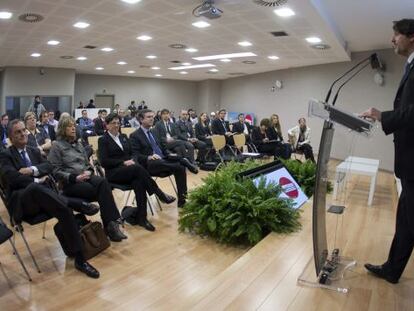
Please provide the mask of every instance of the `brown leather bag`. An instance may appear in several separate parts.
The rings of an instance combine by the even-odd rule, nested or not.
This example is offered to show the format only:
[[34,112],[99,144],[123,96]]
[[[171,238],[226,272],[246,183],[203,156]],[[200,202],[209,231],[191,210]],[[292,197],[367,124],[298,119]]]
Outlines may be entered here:
[[91,222],[80,229],[80,233],[83,244],[83,252],[86,260],[92,258],[110,246],[110,242],[106,235],[100,222]]

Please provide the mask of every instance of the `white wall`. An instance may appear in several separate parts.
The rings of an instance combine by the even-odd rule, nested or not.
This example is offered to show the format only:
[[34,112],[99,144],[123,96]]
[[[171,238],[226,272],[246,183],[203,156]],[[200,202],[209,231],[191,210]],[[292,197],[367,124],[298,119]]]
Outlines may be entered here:
[[221,81],[217,80],[206,80],[198,83],[198,104],[196,108],[197,114],[202,112],[206,112],[209,116],[210,112],[218,110],[220,108],[221,94]]
[[87,102],[90,98],[94,98],[95,94],[103,94],[103,90],[106,90],[106,94],[115,94],[115,103],[119,103],[121,107],[126,108],[129,104],[131,100],[135,100],[137,104],[144,99],[151,109],[156,110],[167,108],[173,111],[178,115],[181,109],[195,108],[197,106],[198,94],[196,82],[175,80],[161,79],[136,78],[132,77],[112,76],[97,75],[77,74],[75,86],[75,102],[83,101]]
[[[357,62],[371,53],[353,53],[351,62],[315,66],[277,71],[237,78],[226,80],[221,84],[221,107],[226,108],[231,111],[256,111],[259,120],[273,113],[278,113],[281,120],[285,138],[287,129],[296,125],[299,117],[307,115],[307,103],[310,98],[324,99],[329,86],[333,80]],[[385,79],[385,86],[377,86],[373,80],[374,71],[367,67],[363,72],[342,89],[336,105],[351,112],[360,112],[371,106],[375,106],[382,110],[391,110],[393,106],[393,100],[401,77],[404,60],[400,56],[395,56],[392,50],[383,50],[379,52],[381,60],[386,64]],[[393,150],[392,137],[386,137],[381,129],[377,129],[373,137],[368,140],[358,136],[355,140],[354,154],[362,156],[380,159],[381,168],[393,171]],[[337,129],[332,149],[332,157],[343,159],[351,152],[352,135],[341,129]],[[308,124],[312,129],[312,143],[314,150],[318,150],[322,124],[322,120],[313,118],[308,120]],[[283,88],[274,92],[269,91],[275,80],[283,80]]]
[[1,109],[4,111],[5,96],[10,96],[51,95],[56,95],[73,96],[74,95],[75,75],[75,69],[44,68],[44,73],[42,76],[40,73],[39,67],[6,67],[3,74],[3,80],[2,105]]

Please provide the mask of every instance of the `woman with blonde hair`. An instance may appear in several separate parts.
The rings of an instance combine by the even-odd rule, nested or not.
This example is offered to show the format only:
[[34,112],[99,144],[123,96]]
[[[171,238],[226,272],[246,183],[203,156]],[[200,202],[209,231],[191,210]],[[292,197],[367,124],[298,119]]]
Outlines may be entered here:
[[109,183],[105,178],[94,175],[94,170],[89,161],[82,143],[76,140],[76,131],[74,118],[70,117],[61,117],[59,122],[57,134],[57,139],[53,144],[48,157],[49,162],[55,167],[53,173],[57,180],[62,182],[64,195],[71,197],[75,197],[84,199],[88,201],[98,201],[100,208],[102,221],[107,235],[112,241],[119,242],[127,238],[120,229],[120,214],[116,206]]
[[284,142],[279,116],[276,114],[272,114],[270,118],[270,125],[267,130],[267,135],[270,141],[272,141],[276,142],[277,148],[276,146],[278,156],[279,156],[285,159],[289,159],[291,156],[292,151],[291,146],[290,144]]

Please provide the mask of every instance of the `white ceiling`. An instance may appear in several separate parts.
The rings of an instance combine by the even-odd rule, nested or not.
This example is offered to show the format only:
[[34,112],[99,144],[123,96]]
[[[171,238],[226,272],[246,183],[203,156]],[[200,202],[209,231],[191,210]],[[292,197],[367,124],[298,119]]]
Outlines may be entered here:
[[[0,66],[25,66],[75,68],[78,73],[85,73],[153,77],[158,73],[169,79],[203,80],[208,79],[224,79],[232,77],[231,73],[250,74],[280,69],[350,60],[344,39],[348,41],[352,51],[389,47],[391,21],[401,17],[404,12],[414,12],[414,0],[375,1],[339,0],[288,0],[287,6],[295,11],[296,15],[290,18],[281,18],[275,15],[272,8],[258,6],[251,0],[216,0],[216,5],[224,11],[223,16],[215,20],[207,20],[212,26],[205,29],[194,28],[191,24],[201,19],[193,16],[192,11],[202,0],[145,0],[133,5],[116,0],[0,0],[0,11],[9,10],[15,15],[9,20],[0,20]],[[208,69],[190,69],[187,76],[167,69],[177,65],[170,62],[176,60],[200,64],[191,57],[249,51],[259,56],[233,60],[230,64],[210,60],[220,72],[207,74]],[[323,51],[312,49],[304,39],[310,36],[319,36],[331,49]],[[36,13],[46,17],[42,22],[31,24],[19,21],[18,16],[24,13]],[[199,50],[195,54],[167,47],[174,43],[180,43]],[[77,29],[72,26],[76,21],[86,21],[92,25],[85,29]],[[288,32],[289,37],[275,38],[269,32],[282,30]],[[150,35],[154,39],[144,42],[135,38],[143,34]],[[47,46],[47,40],[58,40],[62,43],[57,46]],[[250,47],[241,47],[237,43],[246,40],[254,44]],[[106,46],[114,48],[114,52],[103,52],[99,49]],[[277,55],[281,59],[274,61],[267,59],[268,55]],[[43,54],[40,58],[29,57],[34,51]],[[96,45],[96,50],[84,49],[84,45]],[[154,70],[140,66],[158,66],[161,70]],[[157,59],[152,60],[146,59],[146,55],[157,55]],[[64,55],[75,56],[70,60],[60,59]],[[89,57],[86,61],[75,60],[79,56]],[[253,65],[244,64],[245,59],[255,61]],[[118,61],[126,61],[127,65],[117,65]],[[98,66],[105,67],[103,71],[94,70]],[[127,70],[134,70],[136,74],[128,74]]]

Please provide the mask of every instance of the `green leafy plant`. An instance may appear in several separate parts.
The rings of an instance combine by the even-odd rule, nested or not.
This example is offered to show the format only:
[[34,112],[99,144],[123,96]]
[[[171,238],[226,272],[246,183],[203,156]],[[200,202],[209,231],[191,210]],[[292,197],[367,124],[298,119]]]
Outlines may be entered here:
[[219,170],[204,179],[204,184],[191,192],[187,202],[180,213],[179,226],[180,231],[188,230],[197,234],[211,237],[220,242],[229,243],[254,245],[270,232],[289,233],[298,230],[301,226],[299,221],[300,215],[298,211],[292,208],[292,201],[278,198],[281,191],[280,187],[274,184],[267,184],[262,179],[257,187],[250,179],[237,180],[236,175],[240,172],[261,165],[261,162],[247,161],[243,163],[230,162]]

